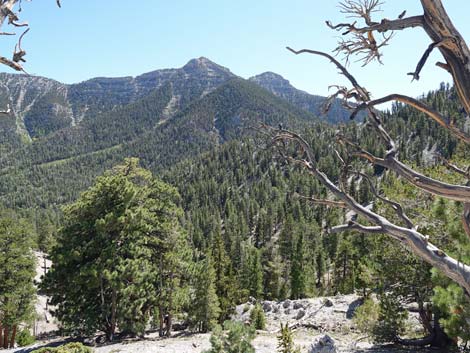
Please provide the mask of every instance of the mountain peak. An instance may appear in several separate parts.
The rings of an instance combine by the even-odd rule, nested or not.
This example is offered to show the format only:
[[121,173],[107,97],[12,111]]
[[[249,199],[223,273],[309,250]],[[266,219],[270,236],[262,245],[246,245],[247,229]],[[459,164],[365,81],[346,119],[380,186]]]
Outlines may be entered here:
[[229,69],[217,64],[205,57],[195,58],[190,60],[186,65],[184,65],[182,69],[187,72],[201,71],[207,73],[220,73],[222,72],[228,74],[232,74]]
[[272,72],[265,72],[258,75],[251,77],[249,80],[263,87],[267,88],[272,91],[291,89],[293,88],[289,81],[280,75],[276,73]]

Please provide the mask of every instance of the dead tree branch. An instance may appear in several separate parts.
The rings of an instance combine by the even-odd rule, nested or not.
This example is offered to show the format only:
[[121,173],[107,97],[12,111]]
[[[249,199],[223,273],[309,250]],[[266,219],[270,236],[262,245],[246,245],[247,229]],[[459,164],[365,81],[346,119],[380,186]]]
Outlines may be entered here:
[[330,234],[332,234],[339,233],[349,231],[357,231],[363,233],[379,234],[383,234],[384,233],[384,229],[382,227],[378,226],[366,226],[356,223],[352,222],[354,223],[335,226],[331,228],[326,231]]
[[[7,24],[14,27],[28,27],[20,36],[18,42],[15,47],[13,54],[12,59],[8,59],[8,58],[4,56],[0,56],[0,64],[3,64],[11,68],[16,71],[24,71],[23,66],[19,63],[25,62],[24,56],[26,55],[26,51],[21,47],[21,43],[24,36],[29,30],[29,26],[27,22],[19,22],[20,20],[18,14],[14,12],[14,9],[17,4],[21,4],[21,0],[0,0],[0,29],[5,25],[5,21],[7,21]],[[0,35],[15,35],[15,32],[2,31]],[[56,0],[57,5],[61,7],[60,0]]]
[[[384,217],[372,211],[361,205],[353,198],[348,194],[338,188],[328,177],[328,176],[317,168],[313,152],[309,144],[298,134],[288,131],[279,132],[275,130],[272,140],[274,144],[279,143],[284,146],[289,142],[294,142],[307,158],[300,160],[296,158],[296,164],[302,165],[310,174],[316,178],[337,198],[346,204],[348,208],[355,212],[366,220],[374,225],[372,229],[367,226],[355,225],[348,225],[349,229],[354,226],[362,231],[379,232],[377,227],[380,227],[382,233],[386,234],[397,240],[408,247],[418,256],[433,266],[439,269],[447,276],[464,287],[470,293],[470,267],[449,256],[428,241],[428,237],[413,229],[401,227],[392,223]],[[345,225],[341,227],[337,229],[345,229]]]
[[378,193],[372,181],[369,176],[361,172],[355,171],[354,173],[361,176],[365,181],[367,181],[371,191],[375,197],[387,204],[394,210],[399,218],[406,224],[407,228],[412,229],[416,229],[413,223],[406,214],[401,204],[394,201],[390,200],[383,196]]
[[436,110],[428,106],[423,102],[408,96],[399,94],[392,94],[381,98],[360,104],[359,104],[351,115],[351,119],[354,119],[358,112],[365,109],[369,109],[378,105],[388,102],[393,101],[397,101],[408,105],[424,113],[440,125],[446,129],[450,132],[457,138],[465,143],[470,144],[470,135],[461,130],[456,126],[452,122],[450,119],[446,119],[443,115]]

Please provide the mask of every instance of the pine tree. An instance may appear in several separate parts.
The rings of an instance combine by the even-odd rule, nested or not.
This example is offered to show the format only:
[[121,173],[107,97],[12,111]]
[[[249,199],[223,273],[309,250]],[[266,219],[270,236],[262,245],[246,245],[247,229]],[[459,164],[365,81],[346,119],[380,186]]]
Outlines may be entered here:
[[291,299],[299,299],[305,297],[306,289],[306,284],[304,260],[304,248],[303,235],[299,234],[296,244],[296,251],[292,254],[291,277]]
[[200,332],[206,332],[214,328],[219,318],[221,311],[219,303],[219,299],[216,292],[216,272],[214,268],[214,262],[209,251],[204,260],[201,261],[197,266],[194,284],[194,292],[190,306],[190,318],[192,325]]
[[292,332],[289,328],[287,322],[284,326],[281,322],[281,327],[279,335],[277,337],[278,343],[277,352],[280,353],[300,353],[300,349],[294,345],[293,336]]
[[253,246],[249,245],[244,248],[244,256],[242,265],[241,278],[241,283],[242,287],[248,293],[246,294],[255,298],[261,298],[263,293],[263,273],[261,261],[260,251]]
[[219,299],[220,307],[221,311],[220,322],[223,322],[229,318],[234,308],[237,294],[237,282],[234,277],[230,260],[227,255],[225,246],[221,232],[220,222],[219,222],[212,236],[212,246],[211,248],[215,272],[215,279],[216,293]]
[[251,343],[255,335],[255,331],[251,326],[247,326],[240,322],[226,321],[224,324],[225,333],[219,326],[215,329],[210,339],[211,349],[204,353],[255,353],[255,350]]
[[264,330],[266,326],[266,320],[263,308],[261,306],[259,303],[255,303],[257,304],[252,308],[252,310],[250,314],[250,319],[251,323],[255,329],[260,330]]
[[53,265],[45,277],[43,288],[51,297],[51,303],[57,306],[56,314],[65,327],[79,333],[93,333],[97,330],[105,331],[108,339],[112,340],[117,327],[132,333],[143,334],[151,313],[157,307],[160,314],[161,331],[165,315],[168,335],[171,327],[171,316],[185,296],[178,293],[183,289],[184,273],[190,254],[185,235],[178,222],[183,211],[177,206],[178,195],[175,189],[160,181],[153,179],[149,172],[139,167],[137,159],[129,159],[97,179],[95,184],[74,203],[64,210],[65,222],[59,234],[58,242],[51,255]]
[[36,291],[33,285],[33,281],[35,274],[35,267],[36,263],[32,251],[32,230],[27,226],[25,222],[2,217],[0,221],[0,332],[0,337],[4,339],[0,342],[0,347],[7,348],[12,348],[14,344],[18,325],[32,320],[34,313],[34,302]]

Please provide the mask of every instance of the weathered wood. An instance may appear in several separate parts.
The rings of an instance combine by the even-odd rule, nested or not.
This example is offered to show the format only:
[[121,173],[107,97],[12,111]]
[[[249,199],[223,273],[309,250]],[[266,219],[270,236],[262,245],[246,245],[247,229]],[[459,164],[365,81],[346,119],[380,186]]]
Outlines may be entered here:
[[458,260],[448,255],[430,242],[428,237],[414,229],[405,228],[394,224],[384,217],[370,210],[358,203],[355,199],[335,185],[328,177],[325,173],[318,169],[315,163],[314,154],[309,144],[299,135],[295,133],[287,131],[278,132],[276,131],[273,138],[274,143],[281,142],[284,146],[287,140],[293,141],[298,144],[300,149],[306,154],[307,158],[303,160],[295,160],[296,163],[304,167],[310,174],[316,178],[338,199],[345,203],[349,209],[351,209],[371,223],[376,227],[365,227],[354,223],[345,226],[341,226],[343,230],[356,230],[365,231],[369,230],[369,233],[379,233],[377,226],[381,228],[383,234],[386,234],[397,240],[408,248],[416,255],[431,265],[441,270],[443,274],[462,286],[470,294],[470,266],[462,263]]
[[17,325],[13,325],[12,332],[11,334],[9,348],[13,348],[15,343],[16,336],[17,330]]
[[3,343],[3,347],[4,349],[8,349],[9,339],[8,341],[9,335],[9,328],[7,324],[4,329]]

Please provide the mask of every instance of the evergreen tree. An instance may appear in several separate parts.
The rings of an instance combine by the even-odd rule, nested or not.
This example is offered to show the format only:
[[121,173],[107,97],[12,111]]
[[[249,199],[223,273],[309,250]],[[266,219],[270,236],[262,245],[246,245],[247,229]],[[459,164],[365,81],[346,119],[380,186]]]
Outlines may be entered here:
[[291,270],[291,299],[299,299],[305,297],[306,289],[306,275],[305,271],[304,258],[304,249],[303,234],[299,234],[296,244],[295,249],[296,249],[293,254]]
[[226,321],[224,324],[225,333],[220,326],[215,329],[210,339],[211,349],[204,353],[255,353],[255,350],[251,343],[255,335],[255,331],[251,326],[247,326],[240,322]]
[[166,314],[167,334],[171,325],[171,315],[180,302],[178,290],[183,287],[181,281],[189,253],[185,233],[181,231],[178,218],[181,214],[176,190],[160,181],[153,179],[149,172],[138,167],[137,159],[130,159],[97,179],[96,184],[83,194],[78,201],[64,209],[65,223],[59,234],[58,243],[51,255],[53,266],[44,278],[43,287],[51,297],[51,303],[57,306],[56,315],[66,328],[78,333],[93,333],[97,330],[105,331],[108,339],[112,340],[117,327],[136,334],[142,334],[154,308],[159,308],[161,328]]
[[24,221],[11,219],[3,216],[0,220],[0,339],[0,347],[7,348],[12,348],[14,344],[18,325],[30,321],[34,316],[34,302],[36,291],[33,285],[36,261],[32,252],[32,230],[28,227]]
[[214,268],[214,262],[209,251],[204,260],[197,264],[196,274],[193,286],[194,286],[194,292],[190,308],[190,316],[191,324],[200,332],[206,332],[212,329],[217,324],[221,311],[219,303],[220,302],[216,292],[216,272]]
[[279,335],[277,337],[278,343],[277,352],[280,353],[300,353],[300,348],[294,346],[293,335],[287,323],[284,326],[281,322],[281,327]]
[[215,272],[215,281],[216,293],[219,299],[221,313],[219,322],[223,322],[229,318],[236,304],[237,288],[237,282],[235,279],[232,269],[232,265],[227,255],[225,245],[221,233],[220,222],[219,222],[212,236],[212,248],[211,248]]
[[260,251],[253,246],[249,245],[244,248],[244,254],[242,266],[241,277],[241,282],[242,288],[246,291],[247,295],[251,296],[255,298],[261,298],[263,293],[263,273],[262,269]]
[[264,330],[266,326],[266,320],[263,308],[261,306],[259,303],[255,303],[257,304],[252,308],[252,310],[250,314],[250,319],[251,323],[255,329],[260,330]]

